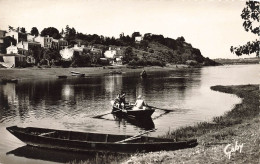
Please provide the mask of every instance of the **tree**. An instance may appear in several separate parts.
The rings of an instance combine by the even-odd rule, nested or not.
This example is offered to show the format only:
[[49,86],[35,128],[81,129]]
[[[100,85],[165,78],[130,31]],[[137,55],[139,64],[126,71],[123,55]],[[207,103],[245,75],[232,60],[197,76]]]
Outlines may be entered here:
[[134,32],[132,35],[132,39],[133,39],[138,36],[141,36],[140,32]]
[[[26,33],[26,29],[23,27],[21,27],[20,30],[20,32],[25,33]],[[18,32],[19,32],[19,31],[18,30]]]
[[9,25],[8,28],[9,28],[9,32],[14,30],[14,27],[13,27]]
[[[260,12],[259,8],[260,6],[260,2],[256,1],[247,1],[246,3],[246,7],[244,8],[242,12],[241,17],[244,21],[243,26],[245,30],[246,31],[248,32],[249,31],[259,36],[260,35],[259,26],[259,20]],[[248,42],[244,45],[236,47],[231,46],[230,51],[238,56],[240,56],[244,54],[248,55],[254,53],[259,57],[259,47],[260,43],[259,39],[254,41]]]
[[39,34],[39,32],[37,28],[36,27],[32,27],[31,32],[30,31],[31,35],[38,36]]
[[186,41],[185,40],[183,36],[179,37],[175,40],[182,42]]
[[134,55],[132,47],[127,47],[124,53],[123,59],[122,59],[124,63],[129,63],[129,62],[137,57],[138,56]]
[[41,32],[41,36],[45,36],[49,35],[49,36],[54,38],[55,39],[60,39],[61,37],[60,33],[59,32],[56,28],[52,27],[47,27],[49,28],[44,28]]

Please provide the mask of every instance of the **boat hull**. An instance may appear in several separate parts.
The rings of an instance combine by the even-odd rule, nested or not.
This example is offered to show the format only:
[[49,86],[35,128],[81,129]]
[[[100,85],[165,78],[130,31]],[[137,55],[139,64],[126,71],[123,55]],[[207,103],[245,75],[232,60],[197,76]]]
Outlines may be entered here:
[[[52,129],[32,128],[33,127],[25,128],[20,128],[16,126],[12,127],[8,127],[7,130],[19,139],[24,142],[28,145],[33,146],[46,148],[63,150],[76,151],[102,151],[123,152],[130,153],[141,152],[145,152],[165,150],[174,150],[186,148],[193,147],[197,145],[197,141],[195,140],[176,142],[170,139],[161,139],[153,137],[146,137],[142,136],[140,139],[134,140],[130,142],[118,143],[117,142],[133,136],[120,135],[88,133],[67,131],[56,130]],[[51,134],[44,136],[40,134],[50,133],[51,132],[55,132]],[[85,139],[89,136],[94,137],[89,140]],[[142,140],[144,142],[138,142],[138,140]]]
[[124,110],[118,107],[113,106],[113,111],[112,113],[119,117],[125,117],[139,119],[144,119],[151,118],[151,116],[154,112],[156,110],[152,109],[142,110],[143,109],[137,110],[132,110],[130,106],[130,109]]

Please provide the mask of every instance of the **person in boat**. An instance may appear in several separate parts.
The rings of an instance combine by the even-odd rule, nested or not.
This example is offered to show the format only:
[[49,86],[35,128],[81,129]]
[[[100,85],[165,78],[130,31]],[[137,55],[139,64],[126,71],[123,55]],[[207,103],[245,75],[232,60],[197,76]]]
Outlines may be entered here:
[[119,108],[120,106],[120,100],[121,102],[120,98],[120,94],[117,94],[117,96],[114,101],[114,104],[113,105]]
[[141,109],[145,110],[147,105],[142,98],[142,97],[143,96],[139,95],[134,105],[133,110],[140,110]]
[[146,77],[147,75],[146,71],[143,69],[143,70],[140,74],[141,77]]
[[124,107],[126,103],[125,98],[125,94],[126,96],[125,92],[121,92],[123,93],[120,95],[120,105]]

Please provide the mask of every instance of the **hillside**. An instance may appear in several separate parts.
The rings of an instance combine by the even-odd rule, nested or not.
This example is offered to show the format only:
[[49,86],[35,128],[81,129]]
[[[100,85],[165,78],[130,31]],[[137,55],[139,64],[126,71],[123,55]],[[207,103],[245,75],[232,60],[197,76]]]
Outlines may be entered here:
[[[141,43],[137,43],[133,46],[131,46],[132,51],[133,55],[138,57],[138,60],[147,61],[157,61],[166,64],[186,64],[202,66],[211,66],[220,65],[220,64],[208,58],[203,57],[199,49],[194,48],[189,44],[185,42],[180,42],[174,49],[155,41],[149,41],[146,43],[148,47],[144,47],[142,41]],[[123,55],[126,54],[126,48],[128,47],[124,47],[120,49],[124,50],[123,51]]]

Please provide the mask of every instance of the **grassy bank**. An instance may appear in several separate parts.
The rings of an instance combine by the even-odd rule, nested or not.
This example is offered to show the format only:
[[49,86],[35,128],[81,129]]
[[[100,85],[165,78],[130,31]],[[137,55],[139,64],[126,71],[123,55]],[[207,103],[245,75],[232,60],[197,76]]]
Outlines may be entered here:
[[[259,163],[260,149],[260,121],[259,116],[260,112],[259,107],[259,85],[244,85],[242,86],[213,86],[211,89],[222,92],[234,94],[243,99],[241,104],[237,104],[232,110],[219,117],[215,117],[212,122],[203,122],[193,126],[184,127],[168,133],[163,137],[178,139],[198,138],[199,145],[194,148],[175,151],[166,151],[135,155],[124,163],[203,163]],[[224,148],[229,144],[234,147],[236,141],[240,144],[244,144],[241,154],[239,151],[232,153],[230,160],[224,152]]]

